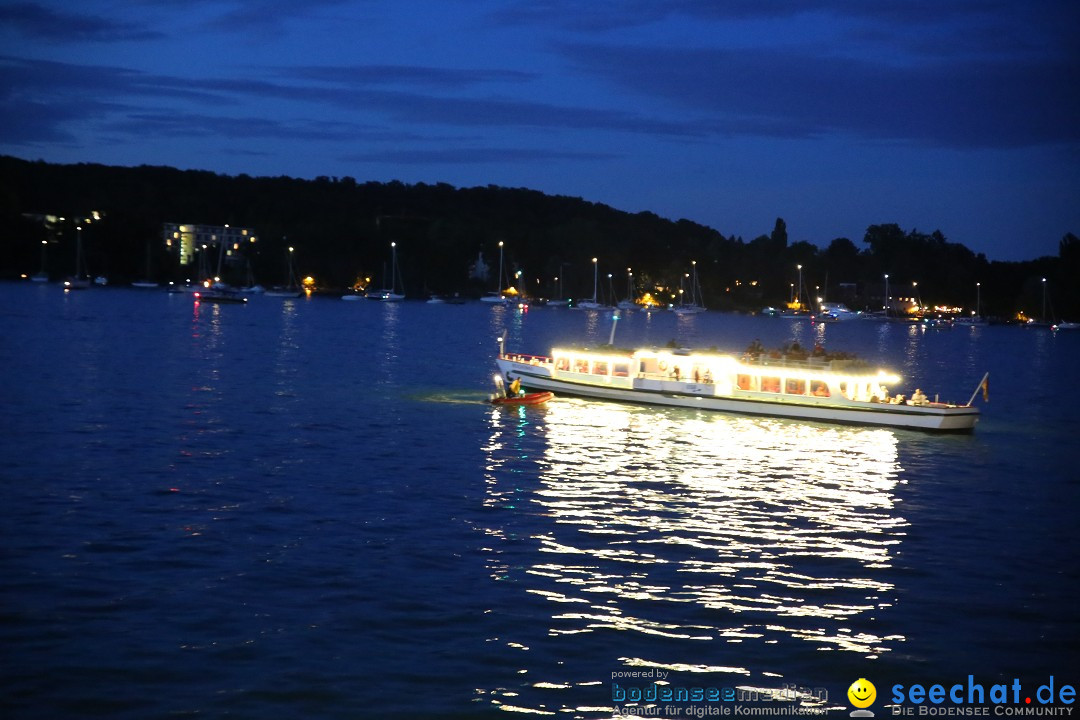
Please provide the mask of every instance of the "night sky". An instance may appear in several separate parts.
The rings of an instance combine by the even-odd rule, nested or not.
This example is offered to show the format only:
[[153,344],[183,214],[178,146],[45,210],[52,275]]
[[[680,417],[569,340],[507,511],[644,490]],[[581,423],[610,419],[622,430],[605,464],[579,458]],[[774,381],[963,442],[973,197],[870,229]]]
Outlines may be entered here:
[[1054,254],[1065,232],[1080,233],[1080,3],[1006,0],[672,0],[510,0],[344,1],[326,0],[65,0],[0,2],[0,153],[58,163],[151,164],[246,175],[333,176],[370,180],[524,187],[702,223],[748,240],[771,231],[777,216],[786,219],[790,241],[807,240],[822,246],[839,236],[861,243],[867,225],[882,222],[944,235],[994,259],[1014,260]]

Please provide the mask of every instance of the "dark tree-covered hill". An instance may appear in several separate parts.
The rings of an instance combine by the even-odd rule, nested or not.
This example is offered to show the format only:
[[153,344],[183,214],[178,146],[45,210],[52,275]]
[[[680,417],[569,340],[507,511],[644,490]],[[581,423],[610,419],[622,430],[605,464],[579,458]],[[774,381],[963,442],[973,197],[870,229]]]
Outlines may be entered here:
[[[555,296],[559,277],[567,297],[592,295],[593,257],[597,257],[602,291],[607,292],[609,272],[617,295],[625,293],[627,268],[651,290],[663,287],[668,300],[695,262],[709,308],[752,310],[790,300],[800,264],[806,298],[818,294],[862,307],[881,303],[883,274],[890,273],[891,288],[914,287],[926,302],[972,307],[977,281],[987,313],[1009,317],[1021,309],[1037,315],[1041,307],[1042,277],[1046,277],[1055,314],[1080,318],[1080,241],[1069,232],[1062,238],[1060,255],[1021,263],[991,262],[938,232],[905,231],[895,224],[872,225],[858,242],[838,237],[822,249],[807,241],[790,242],[788,226],[778,218],[771,232],[747,241],[687,220],[670,221],[648,212],[632,214],[582,199],[498,186],[456,188],[449,185],[359,182],[350,177],[305,179],[237,176],[150,166],[128,168],[88,164],[61,165],[0,156],[0,217],[3,227],[0,276],[10,278],[39,271],[43,240],[54,280],[74,272],[75,219],[97,211],[103,219],[83,228],[83,242],[91,274],[107,275],[111,282],[127,282],[146,275],[148,248],[154,280],[182,280],[190,274],[164,246],[163,222],[251,227],[260,239],[243,250],[257,280],[268,285],[283,280],[286,247],[293,246],[299,273],[313,276],[321,287],[342,288],[368,276],[378,283],[395,241],[402,274],[409,296],[457,292],[476,296],[495,287],[500,241],[504,243],[507,274],[521,271],[521,284],[534,296]],[[481,252],[492,273],[486,280],[471,278],[468,271]],[[46,228],[43,217],[65,217]]]

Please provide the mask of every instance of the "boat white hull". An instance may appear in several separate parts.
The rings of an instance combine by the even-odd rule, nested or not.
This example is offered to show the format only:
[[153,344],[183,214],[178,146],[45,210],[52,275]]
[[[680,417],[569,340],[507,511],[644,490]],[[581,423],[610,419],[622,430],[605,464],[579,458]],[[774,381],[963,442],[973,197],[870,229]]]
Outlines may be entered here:
[[405,295],[387,291],[376,291],[378,292],[368,293],[364,296],[368,299],[381,302],[399,302],[405,299]]
[[520,378],[523,387],[533,390],[551,391],[559,395],[570,395],[630,403],[689,408],[693,409],[834,423],[893,427],[942,432],[971,432],[979,418],[979,409],[970,407],[940,407],[877,403],[862,403],[845,406],[807,397],[800,401],[762,400],[746,397],[717,396],[714,385],[673,380],[622,379],[629,387],[579,382],[553,377],[547,367],[500,358],[496,362],[509,381]]

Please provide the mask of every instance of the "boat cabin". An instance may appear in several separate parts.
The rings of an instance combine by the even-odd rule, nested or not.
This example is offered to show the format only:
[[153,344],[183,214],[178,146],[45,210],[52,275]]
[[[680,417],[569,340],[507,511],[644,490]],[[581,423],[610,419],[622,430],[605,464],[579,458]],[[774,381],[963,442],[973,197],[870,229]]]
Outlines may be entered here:
[[530,358],[532,363],[549,365],[553,376],[580,383],[630,389],[647,389],[707,395],[815,403],[856,402],[888,402],[889,398],[886,383],[899,382],[899,378],[881,371],[873,371],[860,363],[825,361],[743,357],[714,353],[694,353],[684,350],[640,350],[630,355],[568,349],[554,349],[551,358]]

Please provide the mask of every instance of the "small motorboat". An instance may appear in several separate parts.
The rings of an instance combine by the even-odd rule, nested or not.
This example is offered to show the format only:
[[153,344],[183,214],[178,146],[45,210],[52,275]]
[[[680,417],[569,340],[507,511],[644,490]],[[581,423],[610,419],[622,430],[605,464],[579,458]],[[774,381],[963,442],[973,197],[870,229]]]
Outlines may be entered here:
[[536,405],[544,403],[554,397],[554,393],[549,391],[523,393],[520,388],[521,384],[519,378],[510,384],[509,391],[504,390],[504,384],[501,376],[495,375],[496,393],[488,398],[493,405]]
[[547,391],[511,396],[492,396],[491,403],[498,405],[534,405],[541,404],[546,402],[554,397],[554,393]]

